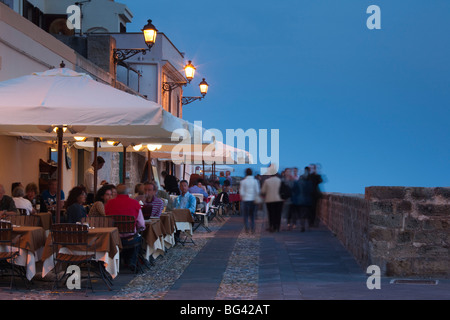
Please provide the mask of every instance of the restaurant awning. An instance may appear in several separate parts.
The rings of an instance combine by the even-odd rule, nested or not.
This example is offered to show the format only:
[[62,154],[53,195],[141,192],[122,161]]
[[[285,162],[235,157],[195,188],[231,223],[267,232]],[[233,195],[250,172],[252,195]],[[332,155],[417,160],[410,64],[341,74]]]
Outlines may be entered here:
[[[58,190],[61,190],[62,164],[62,142],[69,137],[82,136],[97,139],[101,137],[114,139],[129,144],[146,142],[169,143],[175,143],[172,136],[174,131],[178,132],[178,139],[183,140],[182,132],[193,133],[195,126],[163,110],[161,106],[153,102],[95,81],[88,75],[64,68],[59,68],[20,77],[0,82],[0,134],[6,135],[26,137],[30,136],[38,140],[53,139],[57,138],[58,144]],[[60,201],[57,205],[57,222],[59,222]],[[54,133],[54,128],[62,128]],[[56,192],[59,200],[60,193]]]
[[114,88],[96,81],[86,74],[76,72],[66,68],[58,68],[0,82],[0,134],[19,136],[27,136],[54,137],[53,127],[62,126],[66,128],[65,137],[81,136],[94,138],[101,137],[118,139],[124,142],[132,143],[147,142],[171,143],[171,133],[177,129],[193,130],[193,126],[188,122],[174,116],[163,110],[159,104]]

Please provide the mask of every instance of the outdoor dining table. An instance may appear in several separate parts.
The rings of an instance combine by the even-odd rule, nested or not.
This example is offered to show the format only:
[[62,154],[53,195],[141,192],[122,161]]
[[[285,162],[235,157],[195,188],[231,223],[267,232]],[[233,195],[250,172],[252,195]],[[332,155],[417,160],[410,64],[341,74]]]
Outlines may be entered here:
[[39,225],[45,230],[47,234],[45,235],[48,235],[50,229],[52,224],[52,213],[50,212],[41,212],[34,214],[39,217]]
[[[240,204],[241,198],[240,194],[236,193],[229,193],[228,195],[230,203],[232,203],[233,204],[233,211],[237,210],[238,212],[240,209]],[[235,203],[236,206],[234,206]]]
[[[21,266],[25,268],[25,274],[27,279],[30,280],[35,276],[36,272],[36,262],[41,260],[46,239],[45,232],[42,227],[24,226],[19,226],[13,225],[12,237],[14,238],[18,235],[20,235],[20,240],[17,246],[19,249],[19,256],[15,260],[15,265]],[[5,246],[0,246],[0,251],[4,252],[9,250],[9,247]]]
[[151,255],[156,259],[160,255],[165,253],[164,244],[163,245],[164,239],[163,229],[161,226],[161,222],[159,218],[151,218],[145,221],[146,227],[142,234],[146,244],[145,257],[148,261]]
[[164,237],[164,243],[167,249],[175,245],[175,239],[174,235],[176,230],[176,222],[174,216],[172,212],[165,212],[167,213],[162,213],[160,216],[161,226]]
[[192,236],[193,233],[192,229],[194,221],[194,220],[189,210],[190,209],[174,209],[174,210],[170,212],[172,213],[175,220],[176,225],[176,229],[189,235]]
[[[116,227],[108,228],[96,228],[90,227],[88,231],[88,243],[97,237],[96,243],[95,241],[96,253],[95,260],[104,262],[105,270],[109,273],[113,279],[118,275],[120,263],[120,250],[122,249],[122,245],[118,230]],[[47,238],[42,256],[43,264],[42,277],[45,277],[54,267],[52,239],[51,233]],[[63,253],[80,254],[84,254],[85,250],[77,251],[75,247],[70,250],[67,248],[63,248],[59,251]]]

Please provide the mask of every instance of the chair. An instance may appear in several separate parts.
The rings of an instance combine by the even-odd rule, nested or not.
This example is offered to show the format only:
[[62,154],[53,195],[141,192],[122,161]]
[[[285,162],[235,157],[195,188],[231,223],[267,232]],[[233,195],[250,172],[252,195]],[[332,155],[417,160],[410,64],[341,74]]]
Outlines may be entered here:
[[9,216],[8,218],[13,225],[26,226],[36,226],[34,227],[40,226],[40,219],[38,216],[32,215],[16,215],[14,216]]
[[193,193],[191,194],[200,200],[200,202],[202,202],[204,201],[204,195],[200,193]]
[[[94,292],[92,285],[90,272],[91,262],[95,259],[96,251],[95,242],[97,238],[92,239],[88,244],[88,226],[80,224],[60,223],[62,224],[53,224],[51,231],[54,260],[54,268],[55,276],[54,289],[57,287],[58,281],[63,279],[66,274],[66,270],[62,277],[58,280],[57,263],[65,263],[69,265],[78,265],[87,264],[89,286],[87,285],[85,293],[87,297],[87,292],[89,287]],[[83,252],[82,254],[60,253],[62,248],[74,249],[75,245],[77,250]]]
[[153,205],[149,204],[145,204],[147,205],[142,206],[142,211],[144,219],[147,220],[151,218],[152,211],[153,209]]
[[13,247],[13,245],[19,243],[20,234],[13,238],[12,227],[12,223],[8,222],[0,221],[0,246],[8,248],[5,252],[0,252],[0,269],[5,270],[8,268],[11,268],[11,275],[10,290],[11,290],[14,282],[15,264],[14,265],[15,259],[19,254],[19,250],[17,247]]
[[81,222],[83,223],[87,223],[90,227],[101,228],[108,228],[113,227],[115,226],[114,219],[110,216],[95,216],[89,217],[90,216],[82,218]]
[[[136,274],[137,272],[143,272],[142,266],[146,266],[148,268],[148,261],[144,257],[142,253],[142,249],[143,245],[142,242],[142,238],[136,231],[135,223],[135,219],[133,216],[123,215],[111,215],[114,221],[114,226],[118,228],[119,233],[122,236],[129,235],[131,236],[121,238],[122,240],[122,248],[125,250],[137,250],[137,254],[136,265],[132,266]],[[137,235],[139,235],[140,240],[130,245],[123,241],[126,239]]]
[[27,215],[27,210],[22,208],[17,208],[17,210],[19,214],[20,215],[22,216]]
[[[208,214],[205,208],[206,208],[206,204],[199,199],[200,198],[196,196],[196,211],[194,215],[194,222],[193,231],[196,231],[201,225],[207,232],[211,232],[207,224],[208,218]],[[201,195],[200,195],[200,196],[204,197]]]
[[215,196],[211,196],[210,200],[207,204],[206,207],[206,211],[209,222],[210,221],[217,217],[217,219],[222,221],[225,220],[221,217],[217,215],[218,207],[214,206]]
[[221,217],[223,216],[225,211],[228,212],[228,210],[232,210],[232,208],[228,198],[228,195],[224,192],[223,192],[219,194],[217,199],[215,198],[214,200],[216,203],[213,202],[211,208],[216,211],[217,215],[220,219],[224,219]]

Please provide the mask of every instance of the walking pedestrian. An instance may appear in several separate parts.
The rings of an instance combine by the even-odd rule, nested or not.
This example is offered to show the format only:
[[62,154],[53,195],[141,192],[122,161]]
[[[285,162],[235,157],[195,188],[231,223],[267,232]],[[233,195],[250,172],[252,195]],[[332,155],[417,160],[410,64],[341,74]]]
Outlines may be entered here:
[[[255,233],[255,228],[256,202],[260,192],[260,187],[258,182],[253,176],[252,170],[249,167],[246,171],[246,177],[240,182],[240,186],[239,191],[241,198],[241,208],[244,220],[245,232]],[[250,225],[248,224],[250,219]]]
[[309,174],[309,168],[305,167],[305,172],[300,178],[300,179],[294,182],[292,190],[292,201],[294,214],[296,219],[298,218],[300,221],[301,232],[305,232],[306,223],[307,219],[309,222],[308,226],[311,227],[310,221],[311,213],[313,202],[313,185],[312,181],[308,178]]
[[316,218],[317,214],[317,208],[321,195],[320,185],[323,181],[323,179],[321,175],[317,173],[317,168],[316,164],[310,164],[309,168],[310,170],[309,177],[308,177],[310,181],[311,181],[313,186],[312,203],[310,219],[309,223],[311,227],[316,227],[318,222]]
[[280,230],[281,218],[281,213],[283,206],[283,201],[279,193],[280,188],[281,184],[281,180],[276,173],[276,168],[272,164],[267,173],[270,177],[265,180],[261,188],[261,194],[264,199],[268,212],[269,220],[269,232],[277,232]]
[[[293,210],[294,209],[292,205],[291,197],[290,197],[286,199],[285,200],[283,206],[283,216],[286,217],[287,223],[287,230],[291,230],[296,227],[295,226],[294,216],[295,214]],[[284,172],[284,177],[282,178],[282,182],[286,185],[291,189],[292,189],[294,182],[294,178],[293,173],[291,168],[287,168]]]

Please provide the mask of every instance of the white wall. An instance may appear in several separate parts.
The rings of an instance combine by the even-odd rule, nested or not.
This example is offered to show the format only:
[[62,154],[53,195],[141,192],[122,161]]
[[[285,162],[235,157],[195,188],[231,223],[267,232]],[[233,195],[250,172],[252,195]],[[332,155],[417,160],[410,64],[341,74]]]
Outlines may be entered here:
[[[130,22],[133,16],[131,12],[126,5],[109,0],[95,0],[83,4],[81,8],[83,16],[82,24],[83,34],[90,29],[97,27],[105,28],[109,32],[120,32],[120,21]],[[46,4],[39,6],[45,14],[65,14],[69,5],[73,5],[77,1],[71,0],[34,0],[37,1],[42,1]],[[119,16],[124,16],[126,20],[122,20]]]

